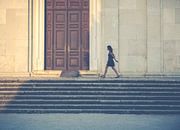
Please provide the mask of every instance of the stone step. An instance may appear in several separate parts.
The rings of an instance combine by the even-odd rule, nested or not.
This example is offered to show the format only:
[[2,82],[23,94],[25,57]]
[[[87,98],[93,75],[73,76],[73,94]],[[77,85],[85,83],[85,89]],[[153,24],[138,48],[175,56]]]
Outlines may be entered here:
[[30,109],[32,110],[28,109],[6,109],[8,110],[3,110],[3,113],[26,113],[24,114],[29,113],[29,114],[38,113],[43,113],[41,114],[46,113],[97,113],[114,114],[180,114],[180,110],[142,110],[144,109],[140,110],[124,109],[119,110],[115,109],[107,109],[109,110],[103,109],[104,110],[100,109],[83,109],[85,110],[79,109],[57,109],[59,110],[55,109]]
[[66,95],[0,95],[0,99],[3,100],[7,100],[24,99],[43,100],[64,100],[69,99],[69,100],[73,99],[88,100],[180,100],[180,95],[170,95],[166,96],[162,95],[148,95],[150,96],[142,95],[95,95],[97,96],[91,95],[70,95],[72,96]]
[[165,96],[180,96],[180,92],[175,91],[174,93],[174,91],[170,92],[166,91],[168,92],[161,91],[163,92],[151,91],[107,91],[109,90],[103,91],[81,91],[83,90],[79,91],[58,91],[54,90],[56,91],[0,91],[0,95],[33,95],[31,96],[36,95],[70,95],[68,96],[75,95],[92,95],[96,96],[97,95],[111,95],[109,96],[114,95],[142,95],[149,96],[153,95],[158,96],[158,95]]
[[52,95],[54,94],[59,95],[63,94],[63,95],[67,93],[67,94],[71,94],[73,95],[77,94],[78,95],[83,94],[81,95],[88,94],[105,94],[105,93],[114,95],[115,94],[130,93],[128,94],[137,93],[143,93],[141,94],[148,93],[152,94],[150,93],[158,94],[163,93],[161,94],[169,93],[176,94],[180,93],[180,90],[178,89],[130,89],[126,88],[128,89],[21,89],[0,89],[0,97],[2,93],[2,95],[4,95],[8,94],[12,95],[14,94],[19,95],[23,94],[32,95],[36,95],[38,93],[42,95],[45,94]]
[[68,100],[69,99],[65,100],[27,100],[29,99],[23,100],[16,99],[12,101],[6,100],[0,100],[0,104],[8,104],[6,103],[15,104],[22,104],[26,105],[31,104],[35,105],[46,104],[80,104],[78,105],[83,104],[110,104],[108,105],[113,104],[126,105],[130,104],[141,105],[161,105],[159,104],[166,105],[180,105],[180,101],[178,99],[177,101],[171,100],[157,100],[159,99],[155,100],[90,100],[76,99],[78,100],[74,99]]
[[96,83],[92,82],[88,83],[68,83],[70,82],[62,83],[55,83],[57,82],[51,83],[45,83],[41,82],[39,83],[0,83],[0,87],[10,86],[14,87],[13,86],[17,87],[15,86],[26,86],[33,87],[31,86],[43,87],[48,86],[46,87],[63,86],[69,87],[76,86],[89,86],[93,87],[104,86],[121,86],[119,87],[128,86],[133,86],[131,87],[136,86],[134,87],[138,86],[141,87],[145,86],[149,87],[154,86],[159,86],[163,87],[174,86],[178,87],[179,86],[180,88],[180,83],[153,83],[155,82],[147,83],[128,83],[130,82],[124,83],[120,83],[110,82],[106,83],[104,82]]
[[113,91],[156,91],[154,92],[158,91],[163,92],[161,91],[166,92],[166,91],[171,92],[178,92],[180,91],[180,87],[20,87],[16,86],[18,87],[0,87],[0,91],[4,92],[6,91],[10,92],[8,91],[23,91],[21,92],[30,91],[51,91],[49,92],[54,91],[110,91],[108,92]]
[[7,80],[0,82],[0,113],[103,113],[126,114],[130,113],[135,114],[176,114],[180,114],[180,80],[140,80],[120,79],[116,80],[112,79],[94,80],[59,80],[46,80],[12,81],[14,80],[8,82]]
[[80,84],[76,83],[42,83],[40,84],[36,83],[38,84],[32,83],[26,83],[22,84],[16,83],[0,83],[0,87],[16,87],[20,86],[23,87],[128,87],[126,86],[133,87],[157,87],[155,86],[162,87],[169,87],[167,86],[174,87],[180,87],[180,84],[172,83],[173,84],[163,83],[78,83]]
[[138,79],[130,79],[132,78],[126,79],[111,79],[113,78],[109,79],[104,79],[98,78],[96,79],[71,79],[73,80],[65,79],[66,80],[61,79],[57,79],[51,80],[47,79],[31,80],[2,80],[1,78],[0,82],[1,84],[4,83],[68,83],[66,82],[71,83],[180,83],[180,79],[164,79],[166,78],[158,79],[145,79],[147,78],[141,79],[142,78]]
[[128,104],[129,105],[123,104],[110,104],[112,105],[104,104],[9,104],[5,106],[4,104],[0,104],[0,108],[5,107],[7,109],[11,108],[15,109],[133,109],[142,110],[140,109],[147,110],[180,110],[180,105],[161,105],[163,104],[157,105],[146,105]]

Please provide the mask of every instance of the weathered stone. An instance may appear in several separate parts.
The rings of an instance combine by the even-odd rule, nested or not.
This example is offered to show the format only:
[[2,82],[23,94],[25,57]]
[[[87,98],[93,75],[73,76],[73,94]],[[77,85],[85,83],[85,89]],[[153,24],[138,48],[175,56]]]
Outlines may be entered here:
[[61,77],[79,77],[80,75],[79,71],[62,71],[60,78]]

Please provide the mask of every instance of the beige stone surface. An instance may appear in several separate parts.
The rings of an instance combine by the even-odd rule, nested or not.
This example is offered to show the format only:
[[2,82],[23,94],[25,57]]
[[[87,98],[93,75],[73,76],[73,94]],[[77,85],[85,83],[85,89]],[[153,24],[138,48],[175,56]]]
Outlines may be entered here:
[[164,23],[169,24],[175,24],[175,10],[173,7],[172,9],[170,8],[165,9],[167,8],[163,9],[163,16],[164,14],[163,19]]
[[14,8],[19,9],[26,8],[28,4],[28,1],[26,0],[0,0],[0,8],[6,8],[4,9]]
[[161,73],[161,66],[162,68],[161,63],[161,54],[160,52],[161,48],[159,43],[158,41],[156,42],[148,42],[148,46],[147,59],[148,59],[147,62],[147,70],[148,68],[147,72],[150,73],[156,73],[154,74],[158,73]]
[[26,72],[28,71],[27,67],[28,67],[28,40],[28,1],[26,0],[0,0],[0,73],[5,73]]
[[119,7],[119,45],[120,65],[120,69],[121,73],[125,74],[128,73],[133,73],[142,74],[146,73],[146,51],[147,53],[146,46],[146,35],[147,37],[146,30],[146,4],[146,0],[120,0]]
[[136,9],[136,1],[138,0],[122,0],[118,1],[120,2],[120,9]]
[[14,56],[10,55],[5,55],[7,56],[0,56],[0,63],[1,61],[0,66],[0,72],[14,72],[15,68],[14,63],[15,63]]
[[162,4],[164,8],[175,8],[177,3],[178,3],[179,0],[162,0]]
[[0,24],[6,24],[6,10],[5,9],[1,9],[0,7]]
[[161,28],[162,30],[161,23],[161,0],[148,0],[147,3],[147,73],[150,74],[161,74],[163,69],[163,65],[162,52],[163,52],[161,44]]
[[179,9],[180,5],[180,1],[178,0],[171,0],[173,1],[164,0],[163,3],[163,18],[162,23],[163,29],[162,29],[163,47],[163,53],[164,69],[164,73],[172,73],[179,74],[180,72],[179,57],[180,45],[179,47],[180,41],[180,28],[179,21],[180,11]]
[[147,31],[147,35],[148,41],[152,41],[150,42],[154,41],[155,42],[159,41],[159,44],[160,42],[161,32],[160,34],[161,30],[160,23],[161,22],[160,17],[160,15],[148,15],[148,20]]
[[5,48],[6,44],[5,40],[0,40],[0,56],[4,56],[5,54]]
[[[119,26],[118,21],[119,21],[118,16],[118,5],[119,1],[117,0],[113,0],[111,1],[107,0],[103,0],[102,3],[102,36],[102,43],[101,47],[102,51],[101,56],[101,69],[102,67],[101,73],[103,72],[107,62],[108,51],[107,50],[107,45],[111,45],[112,46],[117,59],[118,59],[119,54],[118,56],[119,49],[118,42],[118,36],[119,32],[118,27]],[[113,74],[112,70],[109,70],[109,73]],[[117,70],[118,68],[118,63],[116,66]]]

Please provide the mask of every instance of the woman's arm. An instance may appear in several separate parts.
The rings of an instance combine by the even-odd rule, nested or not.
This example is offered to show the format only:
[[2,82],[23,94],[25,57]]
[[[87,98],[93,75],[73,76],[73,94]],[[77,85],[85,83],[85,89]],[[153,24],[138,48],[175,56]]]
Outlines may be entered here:
[[116,56],[112,53],[110,53],[116,62],[118,62],[118,60],[114,57]]

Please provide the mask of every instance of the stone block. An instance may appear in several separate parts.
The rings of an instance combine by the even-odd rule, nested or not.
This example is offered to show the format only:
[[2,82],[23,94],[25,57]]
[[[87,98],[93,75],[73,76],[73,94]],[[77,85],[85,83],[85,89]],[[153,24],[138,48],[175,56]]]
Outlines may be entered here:
[[176,51],[176,55],[180,55],[180,40],[176,40],[176,47],[175,45]]
[[147,24],[148,22],[147,29],[147,40],[152,42],[153,40],[155,42],[160,41],[161,37],[161,28],[160,21],[161,21],[159,16],[157,15],[148,15],[148,20]]
[[136,9],[136,0],[120,0],[120,9]]
[[[116,2],[118,1],[111,2],[113,1],[108,1],[107,0],[102,2],[105,4],[107,4],[106,6],[103,6],[102,23],[102,45],[103,43],[101,50],[101,61],[102,65],[101,65],[103,69],[103,72],[107,61],[107,45],[111,45],[113,47],[114,51],[114,52],[118,54],[118,25],[119,27],[118,22],[118,8],[117,4],[118,5]],[[108,4],[109,2],[110,2],[109,6]]]
[[147,6],[146,5],[147,0],[136,0],[136,9],[146,9]]
[[162,52],[160,45],[160,43],[159,42],[155,43],[157,42],[148,42],[147,58],[148,73],[160,73],[161,71],[161,59],[162,61],[161,56],[161,50]]
[[[28,63],[28,48],[26,47],[20,46],[22,47],[17,47],[16,51],[17,51],[15,54],[15,72],[27,72],[28,70],[27,71]],[[25,45],[25,42],[23,41],[19,41],[19,40],[15,42],[19,42],[20,45],[21,43],[20,42],[24,43]]]
[[8,34],[9,35],[8,38],[15,39],[24,39],[26,38],[27,40],[28,34],[28,15],[18,15],[15,13],[20,12],[24,12],[27,10],[21,9],[18,10],[10,9],[7,12],[7,22],[6,31]]
[[165,73],[176,73],[177,69],[179,66],[177,62],[179,62],[176,60],[178,60],[177,56],[179,55],[179,49],[180,49],[178,45],[177,40],[173,40],[175,39],[171,40],[164,40],[164,51],[163,53],[164,57],[163,61],[164,59],[164,67]]
[[162,0],[163,8],[175,8],[177,3],[177,0]]
[[0,72],[14,72],[15,65],[14,56],[7,55],[5,56],[0,56]]
[[[180,55],[176,55],[176,68],[178,68],[178,71],[180,67]],[[179,72],[180,72],[180,71]]]
[[159,18],[161,14],[161,13],[160,9],[152,9],[148,8],[147,13],[148,16],[151,15],[155,16],[156,14]]
[[162,3],[163,4],[163,8],[180,8],[180,0],[163,0]]
[[0,39],[4,39],[2,40],[6,39],[8,35],[7,34],[6,29],[6,25],[0,24]]
[[128,55],[131,56],[146,56],[146,50],[147,52],[146,47],[146,40],[129,40],[128,47]]
[[14,8],[18,9],[23,8],[28,8],[28,0],[0,0],[0,8],[8,9],[12,8],[10,9]]
[[118,6],[118,1],[120,0],[110,0],[112,1],[108,0],[104,0],[102,1],[104,8],[118,8],[119,4]]
[[6,55],[15,55],[16,52],[19,51],[16,47],[16,40],[14,39],[6,39],[6,46],[5,44],[6,48]]
[[164,40],[164,53],[166,54],[170,54],[175,55],[176,53],[175,54],[176,46],[176,41],[174,40]]
[[144,10],[140,9],[142,10],[136,10],[135,19],[136,20],[132,20],[136,23],[135,24],[143,25],[146,26],[146,21],[147,17],[146,19],[147,15],[146,10]]
[[162,48],[161,47],[161,43],[162,45],[161,41],[147,41],[147,49],[150,49],[155,48],[159,49],[160,52]]
[[175,24],[175,9],[171,8],[169,9],[170,8],[167,9],[163,9],[163,21],[164,23]]
[[138,56],[121,56],[120,59],[120,63],[119,67],[121,72],[126,73],[145,73],[146,67],[146,61],[144,57]]
[[6,52],[5,48],[6,44],[5,40],[1,40],[0,38],[0,56],[5,56],[5,50]]
[[180,0],[176,0],[176,8],[180,8]]
[[27,55],[25,56],[21,56],[23,55],[16,54],[15,59],[15,72],[28,72],[28,64]]
[[137,24],[136,27],[136,39],[139,40],[146,40],[147,38],[147,28],[146,24]]
[[120,29],[119,27],[120,31],[120,38],[123,39],[137,39],[137,29],[136,25],[128,24],[130,25],[120,25]]
[[122,39],[120,38],[119,46],[121,47],[119,49],[120,53],[119,51],[120,56],[128,56],[128,52],[129,48],[128,44],[129,40],[127,39]]
[[175,72],[176,65],[177,63],[176,64],[177,60],[176,62],[176,57],[172,52],[171,54],[165,53],[164,56],[164,68],[165,72],[170,73]]
[[0,24],[6,24],[6,10],[4,9],[0,9]]
[[165,72],[170,72],[168,73],[173,72],[174,72],[176,67],[176,51],[175,53],[176,49],[176,41],[174,40],[165,40],[164,43],[164,66]]
[[163,33],[162,31],[163,35],[164,40],[171,40],[176,39],[176,25],[174,24],[164,24],[163,29]]
[[135,24],[134,21],[136,21],[136,10],[120,10],[120,14],[119,15],[120,19],[118,20],[120,20],[120,24],[122,25],[126,24],[124,25],[129,24]]
[[178,9],[175,9],[175,24],[180,24],[180,8],[176,8]]
[[147,4],[148,10],[155,10],[160,9],[161,5],[161,0],[147,0]]
[[126,61],[123,61],[126,63],[120,63],[125,65],[124,66],[125,68],[123,69],[130,73],[145,73],[146,69],[146,61],[145,57],[139,56],[128,56],[127,58],[126,56]]

